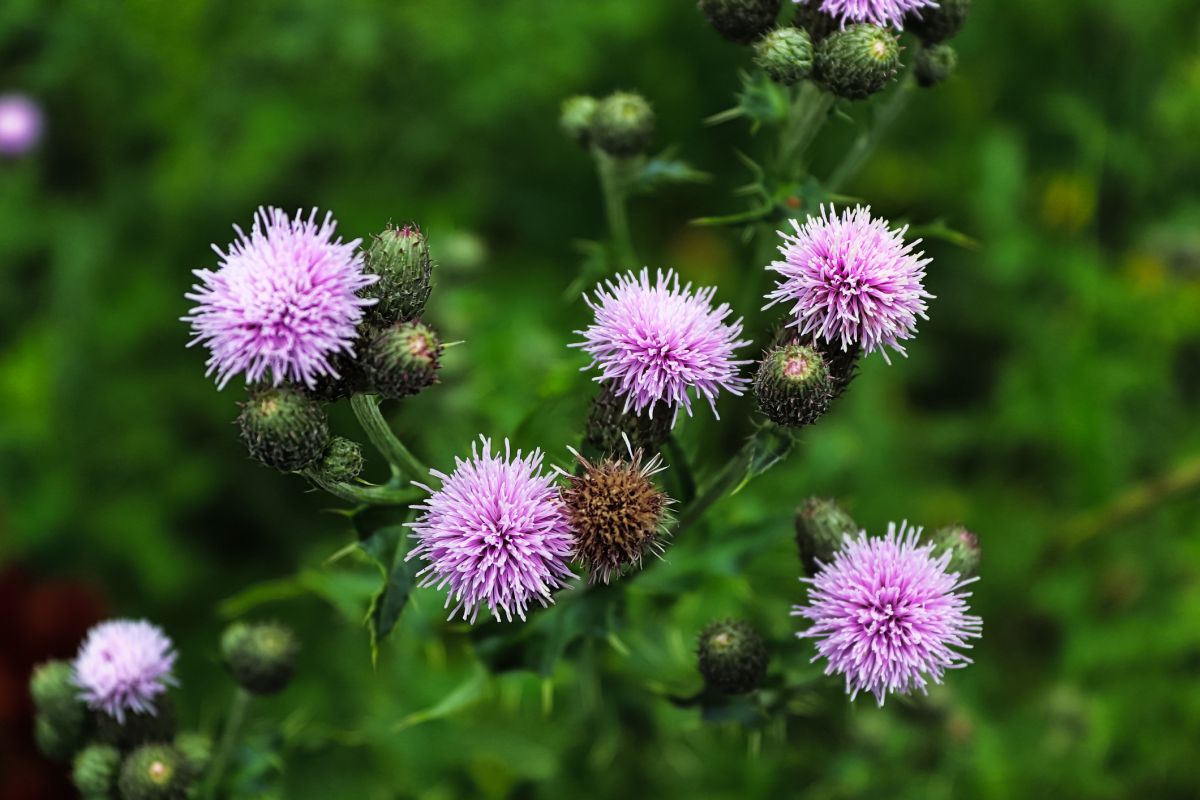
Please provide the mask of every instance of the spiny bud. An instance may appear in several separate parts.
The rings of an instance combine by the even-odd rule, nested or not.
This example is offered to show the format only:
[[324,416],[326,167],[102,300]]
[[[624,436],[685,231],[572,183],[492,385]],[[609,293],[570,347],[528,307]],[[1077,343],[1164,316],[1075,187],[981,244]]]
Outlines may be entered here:
[[582,469],[580,474],[568,477],[569,484],[560,492],[570,526],[576,537],[574,557],[590,569],[592,581],[602,580],[606,583],[629,568],[639,568],[645,555],[662,553],[666,531],[667,507],[672,502],[649,478],[663,469],[658,455],[642,464],[642,452],[638,450],[627,460],[607,458],[595,464],[576,453],[576,457]]
[[378,332],[366,346],[362,360],[370,386],[385,399],[399,399],[416,394],[435,382],[443,347],[435,331],[419,321],[395,323]]
[[309,465],[322,455],[329,440],[329,431],[326,416],[318,403],[298,388],[287,385],[253,388],[238,418],[242,439],[254,459],[284,472],[297,471]]
[[618,397],[607,387],[602,387],[591,403],[586,430],[586,441],[605,455],[619,454],[625,450],[624,437],[628,438],[633,449],[652,453],[657,452],[671,434],[672,411],[661,404],[655,407],[653,417],[648,413],[639,414],[631,410],[624,410],[624,400]]
[[195,781],[203,776],[211,760],[212,752],[212,741],[208,736],[194,732],[182,732],[175,739],[175,747],[181,758],[183,765],[190,780]]
[[970,10],[971,0],[938,0],[937,5],[932,7],[927,6],[911,12],[906,16],[904,23],[905,29],[915,34],[927,45],[940,43],[956,35],[965,24]]
[[332,439],[315,468],[323,479],[333,482],[350,482],[354,480],[361,474],[364,464],[364,459],[361,446],[356,442],[340,436]]
[[86,715],[86,708],[79,698],[79,689],[74,680],[73,669],[69,663],[59,660],[53,660],[42,664],[35,668],[30,680],[30,692],[38,713],[51,719],[57,724],[69,726],[81,724]]
[[166,695],[159,695],[154,701],[154,707],[146,712],[136,711],[126,712],[123,720],[119,721],[103,711],[97,711],[95,717],[97,738],[100,742],[128,750],[143,744],[168,742],[174,737],[177,724],[177,712],[173,701]]
[[[332,354],[329,358],[331,366],[337,375],[328,374],[318,377],[313,387],[300,387],[306,394],[323,403],[331,403],[348,397],[364,389],[364,380],[361,367],[353,356],[343,351],[339,351]],[[369,326],[364,324],[360,329],[360,339],[364,330],[369,330]]]
[[397,228],[390,225],[381,233],[374,237],[365,255],[365,271],[379,276],[379,280],[364,290],[364,294],[379,301],[367,309],[367,316],[374,324],[385,325],[417,319],[423,312],[431,292],[433,265],[427,238],[417,225],[412,224]]
[[61,729],[55,726],[50,719],[40,714],[35,717],[34,736],[38,750],[49,759],[57,761],[69,761],[82,742],[81,737],[74,734],[70,731]]
[[754,391],[759,409],[773,422],[784,427],[799,427],[813,423],[828,410],[834,391],[833,381],[822,353],[810,346],[794,343],[772,348],[763,357],[754,381]]
[[222,636],[221,649],[223,660],[237,683],[252,693],[260,695],[274,694],[286,688],[294,675],[298,645],[290,629],[275,623],[250,623],[237,622],[228,627]]
[[821,10],[817,0],[810,0],[810,2],[797,5],[793,21],[795,27],[805,29],[810,35],[813,42],[818,43],[834,32],[841,29],[840,22],[829,14]]
[[591,129],[598,105],[598,101],[592,96],[579,95],[568,98],[562,104],[560,116],[560,127],[566,135],[581,146],[586,147],[590,144]]
[[981,551],[978,536],[962,525],[954,525],[938,529],[929,536],[929,541],[935,544],[938,555],[944,550],[950,550],[951,558],[947,569],[951,572],[957,572],[963,578],[973,577],[977,574],[981,559]]
[[118,781],[118,789],[122,800],[180,800],[185,797],[190,782],[188,772],[178,751],[170,745],[152,744],[137,748],[124,759]]
[[642,152],[649,145],[654,133],[655,115],[649,103],[639,94],[628,92],[615,92],[599,102],[594,114],[591,129],[592,141],[602,150],[616,157],[628,157]]
[[817,47],[814,65],[814,72],[819,81],[839,97],[852,100],[864,99],[884,88],[896,74],[900,61],[900,50],[898,37],[884,28],[867,24],[853,24],[828,36]]
[[715,30],[728,40],[742,44],[748,44],[773,27],[780,12],[781,0],[699,0],[698,7]]
[[917,52],[914,62],[914,74],[919,85],[924,88],[931,88],[945,80],[953,74],[957,66],[957,54],[950,45],[940,44],[929,47],[924,47]]
[[754,44],[754,61],[774,82],[791,86],[810,75],[813,63],[813,44],[809,33],[804,29],[792,27],[772,30]]
[[120,752],[113,746],[92,744],[80,751],[73,760],[72,781],[85,800],[89,800],[110,797],[116,786],[121,760]]
[[811,496],[797,509],[795,518],[796,540],[801,561],[808,576],[815,576],[823,564],[829,564],[843,545],[845,536],[857,534],[859,529],[855,522],[835,501]]
[[738,619],[711,622],[699,635],[698,652],[699,670],[707,685],[725,694],[742,694],[758,688],[766,677],[768,662],[768,654],[765,643],[757,631],[748,624]]

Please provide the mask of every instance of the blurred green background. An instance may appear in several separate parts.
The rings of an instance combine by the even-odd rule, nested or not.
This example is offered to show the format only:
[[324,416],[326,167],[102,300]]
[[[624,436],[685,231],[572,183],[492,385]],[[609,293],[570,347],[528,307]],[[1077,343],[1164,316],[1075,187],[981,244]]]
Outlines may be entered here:
[[[359,603],[378,580],[370,565],[323,565],[353,535],[328,498],[247,460],[231,425],[241,390],[216,391],[180,322],[192,276],[261,204],[332,209],[347,237],[367,236],[390,221],[420,220],[441,264],[429,318],[453,341],[440,386],[393,411],[396,428],[427,461],[445,469],[479,432],[545,448],[559,464],[577,438],[589,388],[580,354],[567,348],[587,309],[562,295],[579,268],[574,240],[604,238],[604,218],[589,159],[556,130],[558,103],[570,93],[639,89],[656,105],[659,137],[715,180],[633,201],[634,232],[644,260],[720,286],[727,301],[756,265],[733,233],[690,227],[689,218],[739,209],[729,191],[747,177],[734,152],[760,146],[742,125],[706,128],[699,120],[729,106],[749,54],[712,33],[690,0],[490,3],[477,0],[209,1],[6,0],[0,10],[0,90],[24,90],[45,104],[48,134],[39,153],[0,167],[0,559],[35,581],[91,585],[113,613],[155,619],[180,645],[181,718],[211,728],[231,691],[215,651],[232,595],[268,581],[252,614],[287,619],[306,641],[297,685],[255,709],[240,779],[253,795],[295,798],[615,797],[1194,798],[1200,785],[1200,503],[1191,491],[1200,466],[1200,9],[1194,0],[978,0],[959,48],[959,76],[919,97],[851,190],[884,215],[925,223],[939,218],[981,243],[976,250],[929,242],[931,313],[905,360],[868,359],[860,379],[788,462],[714,510],[709,524],[634,584],[622,649],[589,645],[559,664],[549,691],[528,672],[482,678],[462,625],[446,625],[439,594],[421,590],[373,670]],[[810,658],[787,611],[804,598],[790,532],[792,508],[808,494],[836,495],[871,532],[901,518],[932,526],[963,520],[982,536],[984,565],[973,603],[986,622],[973,667],[954,673],[929,703],[848,704],[832,678],[811,711],[753,735],[669,704],[662,694],[694,692],[693,636],[713,616],[744,616],[770,635],[777,671]],[[702,473],[721,455],[709,430],[733,438],[746,405],[728,404],[717,427],[702,414],[679,428]],[[856,128],[838,119],[817,143],[817,168],[836,158]],[[26,599],[13,612],[40,623],[53,611]],[[343,408],[335,425],[354,431]]]

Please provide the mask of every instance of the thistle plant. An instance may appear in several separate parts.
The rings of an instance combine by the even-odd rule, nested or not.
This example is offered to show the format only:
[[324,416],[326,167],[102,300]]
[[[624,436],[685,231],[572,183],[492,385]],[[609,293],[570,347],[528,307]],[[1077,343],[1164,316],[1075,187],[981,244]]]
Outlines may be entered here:
[[[750,245],[737,286],[694,285],[685,265],[643,263],[630,224],[629,201],[663,185],[708,179],[670,149],[654,155],[656,113],[650,99],[630,90],[566,99],[558,125],[594,161],[608,228],[607,241],[593,244],[568,290],[579,327],[559,332],[562,348],[591,379],[573,435],[526,451],[509,444],[514,431],[488,431],[450,453],[415,453],[412,433],[393,430],[387,412],[421,393],[436,404],[442,363],[456,333],[435,328],[439,301],[436,232],[411,222],[345,241],[333,214],[262,208],[209,268],[197,270],[187,322],[217,389],[244,392],[237,427],[250,458],[291,477],[292,488],[324,491],[355,524],[359,536],[348,546],[378,566],[382,580],[365,613],[371,656],[377,658],[417,588],[436,596],[464,645],[516,654],[551,680],[555,661],[583,641],[619,642],[627,587],[649,571],[669,571],[675,548],[703,549],[712,539],[698,534],[716,505],[789,457],[849,389],[861,360],[907,354],[933,301],[917,224],[894,224],[844,192],[919,85],[931,87],[950,79],[956,58],[946,41],[962,26],[968,3],[946,0],[700,0],[698,7],[720,35],[746,49],[737,105],[708,119],[711,125],[746,120],[757,138],[741,159],[749,171],[748,207],[701,217],[695,225],[728,230]],[[979,538],[958,525],[928,535],[904,524],[872,539],[835,501],[772,497],[783,537],[794,519],[798,549],[795,567],[808,596],[748,598],[744,616],[785,621],[788,607],[811,624],[798,635],[853,698],[920,693],[969,661],[963,652],[982,631],[962,589],[978,577]],[[215,750],[204,740],[175,737],[174,722],[137,737],[129,734],[136,715],[162,720],[177,654],[161,630],[146,622],[112,622],[92,631],[68,678],[79,691],[60,697],[61,672],[40,672],[33,689],[47,726],[48,749],[76,756],[77,782],[129,798],[181,796],[190,786],[216,797],[236,752],[239,729],[253,697],[284,691],[295,672],[298,648],[289,630],[273,623],[234,623],[221,640],[221,657],[238,687]],[[719,619],[699,633],[696,655],[698,693],[672,700],[708,711],[730,703],[750,704],[757,718],[788,715],[791,701],[817,690],[821,676],[794,682],[807,659],[745,622]],[[834,169],[817,175],[809,149],[834,114],[863,116],[864,101],[873,111]],[[97,728],[83,722],[83,706],[115,723],[122,736],[88,745]],[[694,439],[727,449],[698,458],[680,444],[681,432],[700,429],[718,434]],[[387,469],[381,482],[366,479],[365,463]],[[339,428],[352,415],[358,431]]]

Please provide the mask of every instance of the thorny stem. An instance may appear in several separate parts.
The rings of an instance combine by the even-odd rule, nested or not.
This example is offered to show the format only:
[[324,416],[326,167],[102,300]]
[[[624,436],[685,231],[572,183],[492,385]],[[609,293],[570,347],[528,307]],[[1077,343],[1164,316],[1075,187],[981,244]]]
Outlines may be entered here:
[[351,398],[351,407],[360,425],[371,442],[390,464],[394,477],[398,477],[400,473],[407,473],[408,477],[414,480],[425,480],[429,473],[428,469],[395,435],[380,411],[378,397],[374,395],[355,394]]
[[910,71],[901,78],[899,85],[877,109],[870,127],[859,135],[842,161],[827,181],[827,189],[832,193],[837,193],[859,173],[884,136],[889,130],[907,106],[914,92],[916,82]]
[[593,148],[593,156],[595,161],[604,200],[610,235],[618,262],[619,269],[632,269],[638,267],[636,252],[633,245],[626,206],[627,192],[624,171],[627,165],[627,160],[613,157],[597,148]]
[[781,134],[777,166],[784,180],[798,180],[803,173],[802,156],[827,119],[835,99],[833,95],[807,80],[801,86],[791,106]]
[[203,796],[207,800],[214,800],[218,795],[221,780],[225,772],[245,718],[246,712],[251,696],[244,688],[239,687],[233,696],[222,736],[205,780]]
[[416,490],[389,485],[383,486],[367,486],[327,480],[314,470],[303,470],[304,475],[317,486],[326,492],[350,503],[372,505],[408,505],[421,495]]
[[751,456],[748,444],[724,465],[680,516],[672,532],[672,537],[678,537],[701,519],[708,510],[713,505],[740,482],[745,474]]
[[1200,489],[1200,457],[1195,457],[1181,464],[1169,472],[1129,488],[1120,494],[1104,507],[1079,517],[1067,527],[1066,546],[1073,547],[1108,530],[1147,513],[1157,507],[1177,497]]

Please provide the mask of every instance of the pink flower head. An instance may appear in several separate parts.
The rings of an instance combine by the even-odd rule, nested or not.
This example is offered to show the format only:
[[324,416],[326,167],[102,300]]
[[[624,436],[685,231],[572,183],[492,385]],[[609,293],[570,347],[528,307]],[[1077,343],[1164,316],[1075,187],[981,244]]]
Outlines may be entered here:
[[891,26],[899,30],[903,30],[903,21],[906,14],[911,11],[938,6],[934,0],[795,0],[799,3],[813,2],[819,6],[819,10],[840,21],[843,27],[853,23],[868,23],[883,27]]
[[34,101],[21,94],[0,94],[0,156],[20,156],[32,150],[41,139],[43,123],[42,111]]
[[707,400],[716,415],[715,400],[720,389],[740,395],[748,380],[738,375],[738,366],[751,362],[732,358],[735,350],[751,343],[737,338],[742,334],[742,319],[725,323],[732,311],[727,303],[713,307],[715,286],[693,291],[690,282],[681,288],[679,278],[672,270],[658,271],[656,280],[652,285],[647,268],[636,274],[630,271],[595,288],[595,298],[583,298],[596,315],[593,324],[580,333],[585,341],[570,345],[581,348],[593,358],[588,367],[598,366],[602,372],[595,380],[607,383],[617,396],[625,399],[624,411],[632,408],[638,413],[660,402],[677,411],[681,406],[691,415],[691,392]]
[[950,551],[934,556],[934,544],[917,544],[921,529],[892,524],[884,538],[869,538],[862,531],[856,540],[847,535],[843,546],[830,564],[824,564],[814,579],[801,579],[810,584],[808,606],[793,606],[792,616],[803,616],[814,623],[798,637],[816,639],[817,657],[827,659],[825,674],[845,675],[847,691],[853,700],[861,690],[872,692],[881,707],[888,693],[908,693],[915,689],[926,691],[927,679],[940,684],[945,670],[964,666],[971,661],[954,648],[970,648],[965,640],[981,636],[981,618],[967,614],[966,594],[958,590],[977,579],[961,580],[959,574],[947,572]]
[[925,299],[934,297],[924,290],[925,267],[931,261],[913,250],[920,240],[906,244],[903,239],[907,226],[893,231],[885,220],[871,217],[869,207],[858,206],[836,217],[831,207],[823,207],[821,216],[811,218],[803,225],[792,219],[793,233],[779,232],[785,243],[779,249],[785,258],[767,267],[784,276],[767,296],[769,307],[783,301],[792,305],[790,325],[805,335],[813,334],[846,350],[856,346],[869,353],[878,349],[890,364],[885,345],[905,355],[902,342],[915,334],[917,318],[927,319]]
[[514,614],[524,620],[530,600],[546,605],[552,602],[551,593],[573,577],[568,565],[575,544],[552,475],[542,474],[542,451],[513,455],[506,439],[504,455],[492,452],[491,441],[481,436],[482,455],[473,444],[470,460],[457,459],[452,475],[431,471],[443,484],[438,491],[417,483],[432,494],[424,503],[412,507],[423,512],[419,519],[411,524],[417,544],[406,558],[420,556],[429,563],[417,573],[423,577],[421,586],[449,587],[446,606],[455,601],[450,618],[461,612],[462,618],[473,623],[482,604],[499,620],[502,614],[510,622]]
[[339,377],[330,360],[338,351],[353,355],[353,344],[364,307],[376,302],[356,293],[379,278],[364,272],[357,239],[347,243],[333,237],[337,225],[329,213],[319,224],[315,207],[306,220],[299,212],[291,219],[279,208],[259,208],[249,237],[236,224],[237,239],[225,253],[213,246],[221,261],[219,270],[195,270],[200,281],[186,297],[198,303],[183,320],[191,323],[195,337],[189,344],[203,343],[210,351],[207,374],[215,374],[221,389],[235,374],[244,373],[248,383],[261,381],[269,370],[274,385],[289,380],[314,386],[320,376]]
[[74,679],[81,691],[81,697],[90,708],[101,710],[122,723],[126,712],[156,714],[154,699],[176,683],[172,671],[176,657],[172,643],[157,626],[143,620],[121,620],[101,622],[90,630],[73,664]]

